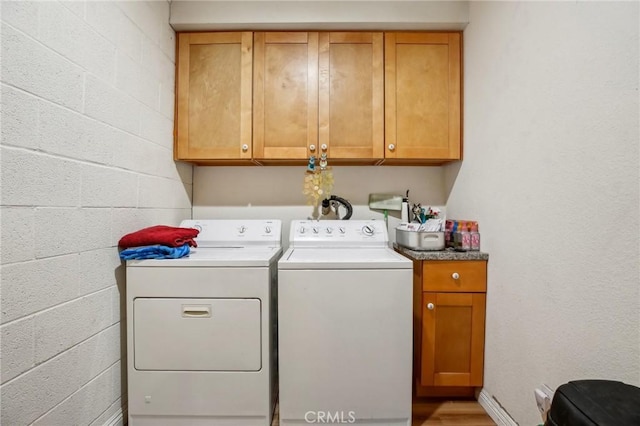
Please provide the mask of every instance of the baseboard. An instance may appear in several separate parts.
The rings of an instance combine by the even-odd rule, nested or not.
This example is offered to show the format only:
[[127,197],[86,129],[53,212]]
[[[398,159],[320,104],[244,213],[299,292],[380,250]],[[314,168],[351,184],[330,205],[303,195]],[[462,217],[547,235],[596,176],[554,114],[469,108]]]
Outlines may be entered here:
[[479,395],[478,402],[484,409],[487,413],[498,426],[519,426],[517,424],[497,401],[483,389]]
[[126,417],[126,412],[121,408],[110,417],[104,424],[104,426],[124,426],[126,423],[125,419]]

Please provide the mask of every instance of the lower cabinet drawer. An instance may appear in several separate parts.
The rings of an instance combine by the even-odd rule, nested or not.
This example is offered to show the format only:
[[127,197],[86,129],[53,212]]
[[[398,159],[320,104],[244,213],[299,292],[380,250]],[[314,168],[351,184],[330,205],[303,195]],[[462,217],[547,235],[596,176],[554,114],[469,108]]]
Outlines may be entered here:
[[486,261],[423,261],[422,286],[423,291],[452,292],[486,292]]

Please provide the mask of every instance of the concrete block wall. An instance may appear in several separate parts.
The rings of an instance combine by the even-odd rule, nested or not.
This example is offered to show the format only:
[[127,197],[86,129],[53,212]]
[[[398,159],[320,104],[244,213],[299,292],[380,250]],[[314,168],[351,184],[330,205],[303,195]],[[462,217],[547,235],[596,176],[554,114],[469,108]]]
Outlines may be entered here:
[[1,28],[1,253],[0,326],[1,382],[1,425],[101,425],[121,411],[126,401],[124,326],[124,264],[118,259],[117,240],[126,233],[155,224],[175,225],[191,215],[192,167],[172,161],[174,93],[175,35],[169,24],[169,4],[165,1],[137,2],[110,2],[76,1],[70,2],[4,1],[0,4]]

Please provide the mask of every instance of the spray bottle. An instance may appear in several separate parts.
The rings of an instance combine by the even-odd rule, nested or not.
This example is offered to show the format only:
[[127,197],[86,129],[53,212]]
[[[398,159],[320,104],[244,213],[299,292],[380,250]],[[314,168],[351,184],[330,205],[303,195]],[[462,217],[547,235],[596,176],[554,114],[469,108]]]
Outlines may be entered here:
[[401,213],[401,222],[405,223],[410,221],[409,220],[410,214],[409,197],[408,199],[409,190],[406,191],[406,195],[407,196],[403,197]]

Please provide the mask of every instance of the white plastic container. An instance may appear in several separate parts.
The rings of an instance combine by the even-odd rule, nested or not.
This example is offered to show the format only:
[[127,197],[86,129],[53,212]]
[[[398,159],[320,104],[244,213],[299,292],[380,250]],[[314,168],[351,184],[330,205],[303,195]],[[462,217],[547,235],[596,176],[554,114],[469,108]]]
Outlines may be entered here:
[[409,231],[396,228],[396,243],[401,246],[418,251],[432,251],[443,250],[445,247],[444,232],[425,232]]

